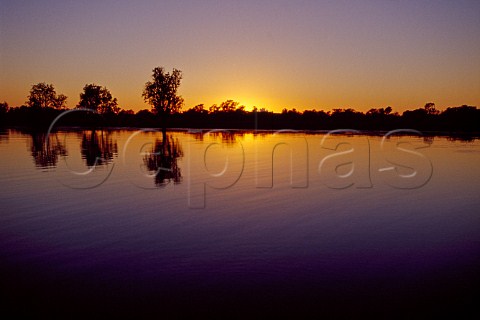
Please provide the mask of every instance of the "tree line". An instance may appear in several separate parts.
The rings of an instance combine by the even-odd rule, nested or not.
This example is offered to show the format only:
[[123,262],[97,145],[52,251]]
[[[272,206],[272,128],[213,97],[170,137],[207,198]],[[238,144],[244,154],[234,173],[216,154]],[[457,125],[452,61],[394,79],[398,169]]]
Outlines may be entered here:
[[[151,80],[145,83],[142,97],[152,107],[137,112],[119,107],[117,100],[106,87],[92,83],[85,85],[75,108],[92,111],[92,114],[74,113],[62,119],[61,125],[67,126],[134,127],[155,127],[162,128],[165,134],[167,128],[220,128],[243,129],[295,129],[326,130],[342,128],[365,130],[389,130],[399,128],[412,128],[420,130],[480,133],[480,109],[474,106],[463,105],[458,107],[450,107],[443,111],[437,110],[433,102],[425,103],[424,107],[406,111],[401,114],[394,112],[390,106],[383,108],[373,108],[363,113],[350,108],[339,108],[327,111],[313,109],[301,112],[295,109],[284,109],[279,114],[255,106],[252,111],[247,111],[246,107],[233,100],[229,100],[207,107],[202,103],[185,110],[183,98],[177,93],[182,77],[182,71],[175,69],[170,73],[160,66],[152,70]],[[9,107],[7,102],[0,103],[0,124],[6,125],[34,127],[47,125],[64,110],[69,110],[66,106],[67,96],[57,93],[53,84],[39,83],[32,85],[25,105],[18,107]]]

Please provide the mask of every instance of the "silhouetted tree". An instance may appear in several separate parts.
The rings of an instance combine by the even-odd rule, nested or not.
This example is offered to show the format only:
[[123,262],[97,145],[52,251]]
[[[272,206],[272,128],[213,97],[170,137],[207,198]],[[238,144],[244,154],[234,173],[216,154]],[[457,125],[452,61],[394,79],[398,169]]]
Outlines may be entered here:
[[429,117],[425,108],[417,108],[419,109],[411,110],[407,110],[402,113],[402,124],[406,127],[411,127],[416,129],[421,130],[429,129]]
[[220,111],[220,107],[215,104],[213,104],[213,105],[209,107],[209,113],[216,113]]
[[132,109],[126,109],[128,110],[123,110],[119,112],[119,114],[132,115],[136,114],[135,113]]
[[220,110],[223,112],[231,112],[235,111],[237,107],[240,104],[237,102],[232,100],[228,100],[223,102],[220,104]]
[[238,114],[246,114],[245,106],[243,105],[241,105],[237,107],[235,111]]
[[166,72],[163,67],[157,67],[153,69],[152,80],[145,83],[145,87],[142,95],[145,101],[150,104],[158,116],[160,117],[164,136],[165,138],[166,132],[167,120],[170,115],[179,111],[183,104],[183,98],[176,94],[182,78],[181,70],[173,69],[172,73]]
[[442,124],[442,128],[454,131],[480,132],[480,109],[474,106],[463,105],[458,107],[450,107],[441,113],[439,117],[441,118]]
[[3,121],[4,122],[6,115],[9,109],[8,103],[4,101],[3,103],[0,103],[0,123],[1,125]]
[[160,187],[163,187],[172,181],[176,184],[180,183],[182,178],[181,169],[178,165],[178,159],[183,157],[183,151],[178,139],[173,139],[170,135],[164,136],[162,141],[158,140],[156,141],[151,153],[145,155],[143,160],[147,168],[150,172],[155,173],[155,184]]
[[199,104],[191,108],[184,112],[184,113],[191,114],[199,115],[202,114],[208,114],[208,110],[206,110],[204,104]]
[[358,128],[365,129],[371,129],[384,130],[393,129],[395,125],[398,120],[399,116],[397,113],[392,113],[392,108],[389,106],[385,108],[375,109],[373,108],[367,111],[365,115],[361,114],[357,114],[357,121],[361,122]]
[[368,116],[372,116],[380,114],[380,110],[378,109],[372,108],[368,110],[366,114]]
[[3,103],[0,103],[0,113],[2,113],[3,114],[8,112],[9,107],[8,103],[4,101]]
[[425,104],[424,108],[427,114],[432,115],[436,115],[440,112],[435,108],[435,104],[431,102]]
[[366,115],[374,115],[378,116],[379,115],[381,116],[388,115],[392,112],[392,108],[389,106],[386,108],[375,109],[373,108],[367,111]]
[[192,107],[193,112],[198,113],[203,113],[201,114],[208,113],[208,112],[205,108],[204,104],[200,104],[196,105],[193,109]]
[[117,104],[117,99],[113,98],[109,90],[105,87],[100,86],[93,84],[86,84],[83,89],[83,91],[80,95],[80,100],[77,106],[79,108],[84,108],[92,110],[102,114],[113,113],[117,114],[120,110]]
[[347,108],[343,109],[333,109],[331,116],[331,120],[336,127],[343,128],[347,128],[358,129],[361,127],[361,123],[363,116],[362,112],[358,112],[351,108]]
[[32,86],[28,98],[27,102],[26,102],[28,106],[36,108],[53,108],[60,109],[65,108],[67,97],[62,94],[57,95],[53,85],[44,83],[39,83]]

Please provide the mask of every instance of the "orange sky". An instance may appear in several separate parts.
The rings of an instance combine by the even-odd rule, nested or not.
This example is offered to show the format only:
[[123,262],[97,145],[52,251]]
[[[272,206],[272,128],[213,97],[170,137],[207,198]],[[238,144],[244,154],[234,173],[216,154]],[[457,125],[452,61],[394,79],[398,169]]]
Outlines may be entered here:
[[27,3],[15,1],[3,1],[0,21],[1,53],[0,100],[15,106],[25,103],[31,84],[42,82],[53,83],[58,92],[68,96],[67,105],[72,108],[78,103],[80,91],[87,82],[106,86],[117,99],[122,108],[138,110],[148,107],[140,95],[155,66],[181,69],[184,76],[179,93],[184,97],[187,109],[202,102],[207,106],[230,99],[238,101],[249,109],[254,106],[276,111],[286,108],[330,110],[334,108],[351,107],[361,111],[390,105],[397,111],[421,107],[427,102],[434,101],[439,109],[464,104],[480,106],[480,1],[408,1],[396,2],[374,1],[297,2],[285,1],[221,1],[143,1],[139,4],[125,1],[106,1],[96,4],[80,1],[51,1]]

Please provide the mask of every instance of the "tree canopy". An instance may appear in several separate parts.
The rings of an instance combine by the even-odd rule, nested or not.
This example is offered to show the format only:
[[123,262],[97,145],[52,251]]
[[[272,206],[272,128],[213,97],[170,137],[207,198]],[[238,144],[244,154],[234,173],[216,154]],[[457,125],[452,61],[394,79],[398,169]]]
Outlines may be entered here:
[[180,110],[183,104],[183,98],[176,94],[182,78],[182,74],[180,70],[174,68],[172,73],[165,71],[163,67],[155,67],[152,72],[152,81],[145,82],[145,87],[142,95],[147,103],[149,103],[157,114],[164,117],[177,112]]
[[117,103],[117,99],[113,97],[109,90],[105,87],[93,84],[86,84],[83,89],[83,91],[80,95],[80,100],[77,107],[89,109],[103,114],[110,113],[118,113],[120,109]]
[[27,102],[26,102],[28,106],[36,108],[50,108],[61,109],[66,107],[66,101],[67,97],[62,94],[57,95],[55,90],[53,84],[47,84],[43,82],[36,84],[32,85],[28,98]]
[[432,115],[436,115],[440,113],[438,112],[440,111],[436,110],[435,103],[430,102],[425,104],[424,108],[427,114]]

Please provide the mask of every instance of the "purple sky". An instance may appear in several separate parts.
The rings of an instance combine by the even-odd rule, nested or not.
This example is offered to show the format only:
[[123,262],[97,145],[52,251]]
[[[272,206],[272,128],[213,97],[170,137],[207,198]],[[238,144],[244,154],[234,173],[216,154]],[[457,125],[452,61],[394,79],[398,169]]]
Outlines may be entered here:
[[141,97],[142,89],[155,66],[181,69],[184,75],[180,91],[188,108],[200,103],[207,105],[233,99],[245,104],[248,109],[255,105],[277,111],[285,108],[309,109],[313,108],[329,110],[333,108],[352,107],[363,111],[390,105],[397,111],[421,107],[427,102],[434,101],[440,109],[465,104],[480,106],[480,1],[64,1],[0,1],[1,14],[0,19],[0,101],[6,101],[12,106],[24,104],[32,84],[40,82],[54,83],[57,92],[68,95],[67,105],[72,108],[78,103],[80,91],[87,82],[106,86],[119,101],[120,107],[137,110],[148,108]]

